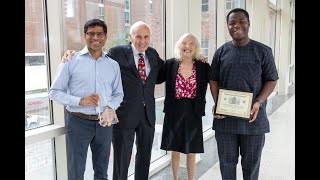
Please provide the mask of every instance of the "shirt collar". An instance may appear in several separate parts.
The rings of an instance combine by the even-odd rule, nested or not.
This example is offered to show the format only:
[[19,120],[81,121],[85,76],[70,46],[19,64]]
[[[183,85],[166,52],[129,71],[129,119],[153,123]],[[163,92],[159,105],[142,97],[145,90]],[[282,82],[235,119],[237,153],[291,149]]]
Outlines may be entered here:
[[[131,43],[132,51],[133,49],[133,54],[138,56],[139,52],[140,53],[135,47],[133,44],[134,43]],[[142,53],[145,58],[145,52],[142,52]]]
[[[80,55],[85,55],[83,54],[89,53],[89,51],[87,45],[81,50]],[[106,52],[104,51],[102,51],[102,57],[105,57],[106,56]]]

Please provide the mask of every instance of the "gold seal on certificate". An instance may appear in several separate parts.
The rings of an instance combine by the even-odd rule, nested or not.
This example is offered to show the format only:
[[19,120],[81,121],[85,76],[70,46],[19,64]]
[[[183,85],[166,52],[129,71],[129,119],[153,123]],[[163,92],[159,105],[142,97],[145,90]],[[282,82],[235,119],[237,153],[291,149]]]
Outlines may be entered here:
[[219,89],[219,94],[216,106],[216,114],[233,116],[238,117],[246,118],[250,118],[250,114],[252,102],[252,99],[253,93],[247,92],[235,91],[223,89]]

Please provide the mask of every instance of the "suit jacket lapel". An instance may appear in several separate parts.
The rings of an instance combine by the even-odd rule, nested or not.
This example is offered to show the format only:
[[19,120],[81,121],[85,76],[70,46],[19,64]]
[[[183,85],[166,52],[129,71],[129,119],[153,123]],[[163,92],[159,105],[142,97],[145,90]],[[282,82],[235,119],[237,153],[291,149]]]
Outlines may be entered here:
[[125,52],[128,58],[129,64],[129,65],[131,68],[134,74],[138,79],[142,81],[141,76],[139,74],[135,64],[133,53],[131,46],[131,45],[130,43],[127,47],[126,52]]
[[153,55],[151,52],[150,54],[149,47],[146,51],[146,55],[147,55],[151,70],[153,70],[155,68],[156,64],[156,60]]
[[149,76],[153,73],[153,71],[155,68],[156,62],[154,61],[156,61],[153,55],[152,54],[151,52],[150,54],[149,47],[145,52],[146,55],[148,59],[148,61],[150,65],[150,71],[147,77],[146,81],[147,81]]

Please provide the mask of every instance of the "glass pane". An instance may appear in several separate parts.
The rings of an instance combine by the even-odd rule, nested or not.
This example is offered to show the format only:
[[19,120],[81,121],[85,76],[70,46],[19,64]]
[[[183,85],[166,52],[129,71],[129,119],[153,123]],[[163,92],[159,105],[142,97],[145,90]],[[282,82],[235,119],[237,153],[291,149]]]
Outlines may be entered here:
[[295,68],[295,66],[291,66],[289,70],[289,83],[294,83]]
[[47,125],[51,123],[50,116],[49,107],[49,99],[47,94],[48,90],[47,61],[46,47],[46,43],[45,22],[45,15],[43,7],[43,0],[26,0],[25,3],[25,130],[27,130],[42,126]]
[[[274,56],[275,54],[275,47],[276,31],[276,11],[270,8],[268,10],[268,15],[266,23],[266,27],[268,27],[266,31],[267,43],[267,44],[272,50]],[[276,64],[278,64],[277,62]]]
[[39,142],[29,145],[25,146],[25,179],[28,180],[55,180],[56,178],[55,162],[54,143],[53,139],[43,141]]
[[277,0],[268,0],[275,5],[277,5]]
[[204,132],[212,128],[213,119],[212,108],[214,104],[214,102],[211,94],[209,84],[207,88],[206,98],[205,115],[205,117],[204,115],[202,119],[203,125],[203,132]]
[[[128,35],[130,26],[137,21],[141,20],[149,24],[152,30],[150,47],[151,46],[156,49],[162,59],[165,58],[164,50],[165,46],[164,37],[163,0],[141,1],[138,2],[129,0],[115,1],[105,0],[102,5],[98,0],[64,0],[65,12],[63,17],[64,29],[64,51],[68,49],[73,49],[78,51],[82,49],[86,43],[83,38],[83,27],[85,22],[90,19],[103,17],[108,27],[108,40],[103,50],[108,51],[112,46],[127,44],[129,43],[129,37]],[[152,155],[152,162],[167,153],[159,150],[158,142],[155,139]],[[155,98],[162,97],[164,96],[164,84],[160,84],[155,86]],[[92,177],[92,168],[87,168],[92,167],[92,163],[90,153],[88,155],[87,167],[85,176]],[[134,173],[135,146],[133,152],[132,161],[129,168],[129,174]],[[112,177],[111,171],[112,173],[113,155],[111,151],[110,163],[108,171],[109,173],[109,177]],[[156,111],[162,112],[163,107],[158,107],[158,104],[163,104],[163,100],[156,105]],[[155,137],[163,131],[156,128],[156,132]],[[159,117],[159,113],[157,113],[157,120],[163,120],[163,117]],[[157,126],[162,126],[162,122],[156,122]],[[151,12],[149,7],[152,7],[152,14],[148,14]]]
[[216,18],[216,12],[215,14],[216,8],[216,0],[209,0],[208,2],[208,6],[210,7],[209,11],[205,12],[202,13],[201,18],[201,47],[210,49],[210,51],[207,51],[203,50],[204,55],[207,55],[208,59],[208,61],[211,65],[211,59],[216,49],[216,38],[217,40],[216,33],[216,23],[217,25]]
[[227,10],[231,10],[232,6],[232,4],[230,0],[226,0],[225,5],[225,6]]
[[204,4],[206,5],[202,5],[202,12],[207,12],[209,9],[208,4]]
[[163,108],[164,106],[163,100],[159,101],[156,101],[156,118],[155,131],[153,143],[152,149],[152,153],[151,162],[153,162],[158,159],[162,156],[166,154],[166,151],[164,151],[160,149],[161,143],[162,134],[162,130],[164,118]]
[[[202,13],[201,26],[201,47],[203,47],[202,51],[203,55],[207,56],[209,64],[211,64],[214,53],[215,52],[217,48],[216,46],[217,42],[216,31],[217,31],[216,26],[217,22],[216,21],[216,4],[217,4],[216,0],[209,0],[208,3],[210,8],[208,12]],[[211,128],[212,126],[212,122],[213,118],[211,108],[212,110],[213,102],[211,95],[211,92],[208,90],[206,94],[206,100],[207,100],[205,112],[206,116],[203,116],[202,120],[203,124],[203,131],[205,131]]]

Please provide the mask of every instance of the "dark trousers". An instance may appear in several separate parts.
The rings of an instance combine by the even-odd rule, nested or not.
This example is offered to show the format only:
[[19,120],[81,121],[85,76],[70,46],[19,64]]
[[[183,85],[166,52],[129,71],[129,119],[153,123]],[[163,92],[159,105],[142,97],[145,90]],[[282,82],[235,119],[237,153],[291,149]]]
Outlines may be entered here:
[[68,112],[66,118],[66,136],[67,158],[68,180],[83,180],[84,176],[88,147],[90,145],[92,153],[92,161],[94,173],[94,180],[108,180],[108,176],[107,174],[110,152],[110,148],[112,136],[112,127],[103,127],[98,124],[98,121],[82,119],[78,117],[73,115]]
[[149,168],[150,164],[152,147],[155,129],[153,125],[152,127],[147,120],[146,114],[145,118],[140,121],[139,125],[135,128],[130,129],[126,128],[115,128],[114,126],[113,133],[113,140],[112,140],[114,151],[113,179],[114,180],[127,180],[128,176],[128,170],[130,163],[132,151],[134,140],[136,134],[136,144],[137,150],[135,160],[135,180],[147,180],[149,175]]
[[246,135],[236,134],[220,133],[216,131],[215,135],[217,143],[221,174],[223,180],[236,180],[236,171],[238,160],[239,154],[239,150],[240,150],[242,170],[243,172],[243,180],[258,180],[261,156],[262,151],[265,141],[265,134],[257,135]]

